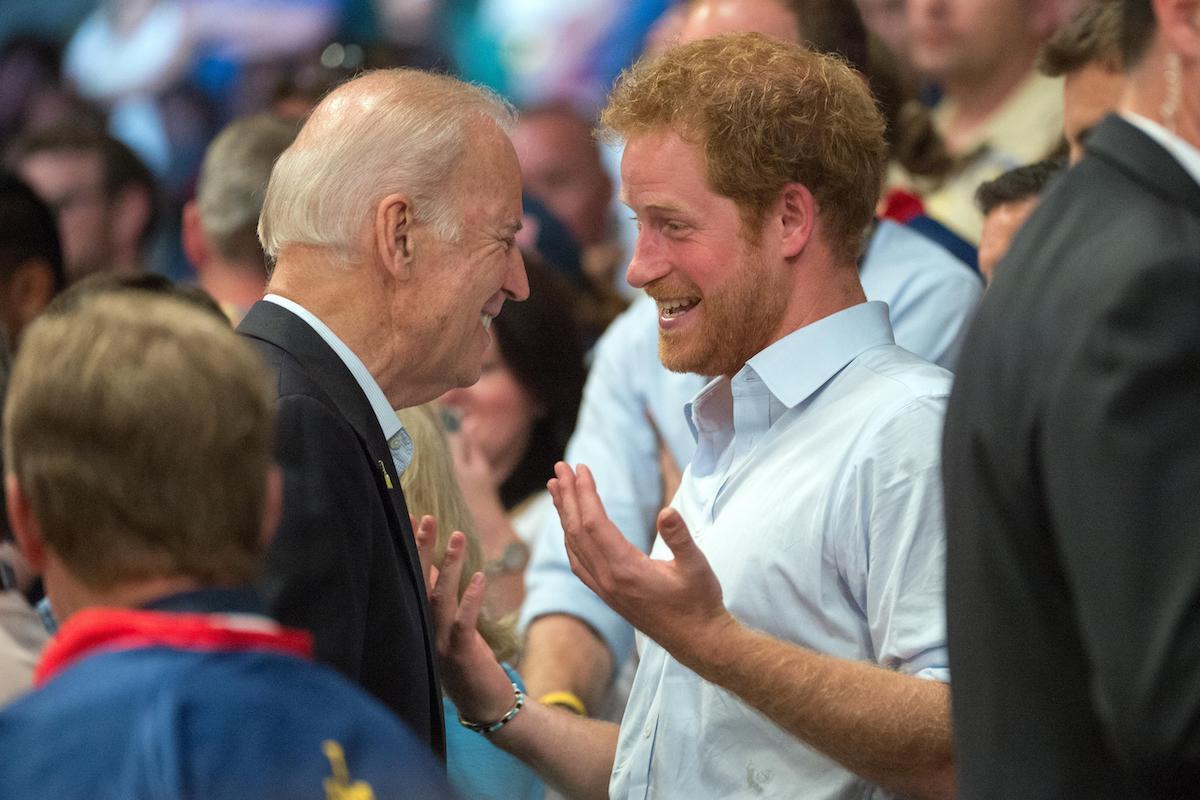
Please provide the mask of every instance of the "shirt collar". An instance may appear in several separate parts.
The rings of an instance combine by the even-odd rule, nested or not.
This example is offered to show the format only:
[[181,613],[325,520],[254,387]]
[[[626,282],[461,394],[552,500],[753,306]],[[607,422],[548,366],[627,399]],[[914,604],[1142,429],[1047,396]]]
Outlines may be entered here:
[[[752,375],[757,376],[776,400],[788,408],[794,407],[809,397],[861,353],[878,346],[895,343],[886,303],[870,301],[847,308],[798,329],[772,344],[751,358],[734,377],[735,382]],[[706,385],[684,409],[694,436],[700,427],[694,415],[703,399],[727,379],[719,378]]]
[[884,302],[872,301],[850,307],[803,327],[774,343],[753,357],[743,369],[753,369],[776,398],[790,409],[809,397],[845,366],[864,351],[885,344],[895,344],[888,316],[888,307]]
[[1124,119],[1161,145],[1180,165],[1192,178],[1196,183],[1200,185],[1200,150],[1162,125],[1150,119],[1132,112],[1123,111],[1119,113]]
[[267,294],[263,299],[286,308],[306,322],[330,347],[345,365],[360,387],[372,408],[395,461],[398,472],[403,472],[411,461],[412,451],[411,439],[403,427],[380,386],[358,356],[324,323],[312,313],[298,303],[276,294]]

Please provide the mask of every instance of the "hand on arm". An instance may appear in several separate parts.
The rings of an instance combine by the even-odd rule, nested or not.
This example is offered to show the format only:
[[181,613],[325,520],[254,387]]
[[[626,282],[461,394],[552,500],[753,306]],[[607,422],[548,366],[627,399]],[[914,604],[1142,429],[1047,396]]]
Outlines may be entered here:
[[[456,531],[449,539],[443,560],[433,581],[430,602],[443,687],[466,720],[486,723],[501,719],[513,707],[514,695],[510,680],[475,627],[486,587],[483,573],[474,574],[460,601],[458,591],[466,542],[464,534]],[[616,751],[617,727],[613,724],[579,718],[528,700],[522,710],[490,738],[493,743],[527,763],[547,781],[573,797],[605,797]],[[423,566],[432,548],[419,537]],[[421,523],[426,541],[431,526]]]
[[719,582],[677,511],[664,508],[658,519],[659,533],[674,555],[673,561],[651,560],[624,539],[606,516],[589,471],[581,464],[577,474],[560,462],[550,488],[563,523],[572,567],[578,576],[610,606],[698,675],[732,692],[798,738],[881,787],[906,796],[940,798],[955,794],[947,686],[886,670],[874,665],[830,657],[749,629],[737,622],[725,607]]

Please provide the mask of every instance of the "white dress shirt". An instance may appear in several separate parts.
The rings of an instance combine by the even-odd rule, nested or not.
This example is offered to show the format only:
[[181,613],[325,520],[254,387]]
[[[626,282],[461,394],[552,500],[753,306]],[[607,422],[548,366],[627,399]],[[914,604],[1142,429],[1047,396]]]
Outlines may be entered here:
[[275,294],[266,294],[264,300],[274,303],[294,313],[313,329],[331,348],[348,369],[363,392],[374,412],[392,456],[397,478],[406,470],[412,459],[413,445],[411,438],[392,408],[382,389],[358,356],[319,318],[301,305],[291,300]]
[[[948,681],[943,600],[944,536],[940,474],[940,434],[951,375],[894,345],[885,304],[872,302],[855,306],[800,329],[757,355],[731,379],[719,378],[707,385],[686,411],[699,445],[674,501],[720,581],[728,608],[743,624],[827,655],[874,663],[912,675]],[[622,724],[609,794],[615,798],[872,798],[886,795],[797,740],[726,691],[700,679],[653,642],[638,634],[639,666]],[[670,550],[658,539],[651,557],[670,558]]]

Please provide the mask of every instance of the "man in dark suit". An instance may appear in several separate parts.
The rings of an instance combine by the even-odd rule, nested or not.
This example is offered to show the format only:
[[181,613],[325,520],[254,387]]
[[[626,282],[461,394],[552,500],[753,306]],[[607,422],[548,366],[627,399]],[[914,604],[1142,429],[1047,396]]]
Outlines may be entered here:
[[444,727],[421,567],[398,478],[411,455],[411,443],[391,409],[418,404],[478,379],[490,322],[507,299],[524,299],[528,293],[523,264],[513,240],[521,218],[519,167],[506,133],[514,123],[511,108],[490,93],[449,78],[407,70],[374,72],[340,87],[319,105],[271,173],[259,229],[265,252],[276,261],[266,297],[252,308],[238,330],[252,340],[277,376],[280,463],[285,473],[284,515],[270,554],[266,588],[277,618],[315,633],[316,653],[384,701],[439,753],[444,752]]
[[1200,88],[1200,7],[1195,0],[1120,0],[1125,6],[1125,61],[1129,77],[1119,116],[1110,116],[1090,136],[1087,156],[1050,190],[1015,242],[981,308],[963,353],[945,430],[944,472],[947,508],[949,637],[960,788],[962,798],[1193,798],[1200,790]]

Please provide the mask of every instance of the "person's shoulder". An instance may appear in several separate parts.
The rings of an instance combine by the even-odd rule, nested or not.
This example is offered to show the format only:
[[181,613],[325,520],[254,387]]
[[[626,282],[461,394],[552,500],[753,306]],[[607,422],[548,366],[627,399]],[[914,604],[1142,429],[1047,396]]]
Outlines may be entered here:
[[868,350],[855,359],[852,365],[863,377],[864,382],[869,384],[863,391],[870,392],[881,404],[894,405],[924,399],[942,400],[949,395],[954,376],[947,370],[897,345],[885,345]]
[[976,295],[982,292],[982,284],[978,275],[948,249],[925,234],[889,220],[880,220],[863,263],[862,273],[867,281],[872,274],[893,272],[910,280],[936,284],[950,284],[970,287]]
[[[191,774],[185,776],[188,785],[211,787],[214,797],[230,796],[228,774],[245,775],[244,796],[295,797],[324,785],[370,786],[375,797],[439,798],[449,796],[444,777],[428,749],[389,710],[330,667],[282,653],[223,652],[198,660],[169,687],[169,694],[160,704],[163,739],[187,750],[176,757]],[[238,734],[236,751],[211,741],[212,730],[233,730]]]

